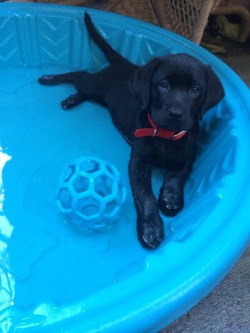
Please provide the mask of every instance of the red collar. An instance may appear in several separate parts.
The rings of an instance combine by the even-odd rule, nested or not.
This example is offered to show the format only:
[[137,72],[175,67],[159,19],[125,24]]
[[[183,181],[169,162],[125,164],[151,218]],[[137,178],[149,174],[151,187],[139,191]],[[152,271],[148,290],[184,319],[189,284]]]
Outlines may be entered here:
[[152,128],[147,128],[137,129],[134,134],[136,138],[145,137],[160,137],[166,139],[175,140],[180,140],[186,133],[186,131],[182,131],[178,132],[165,130],[157,127],[157,126],[152,119],[148,113],[148,119],[150,124]]

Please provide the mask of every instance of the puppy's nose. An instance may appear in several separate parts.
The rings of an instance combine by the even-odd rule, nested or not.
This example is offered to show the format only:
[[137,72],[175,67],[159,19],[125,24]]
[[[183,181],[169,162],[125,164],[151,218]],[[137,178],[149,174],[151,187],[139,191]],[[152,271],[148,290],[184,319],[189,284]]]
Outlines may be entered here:
[[170,118],[179,119],[183,117],[183,114],[181,110],[170,110],[169,112],[169,116]]

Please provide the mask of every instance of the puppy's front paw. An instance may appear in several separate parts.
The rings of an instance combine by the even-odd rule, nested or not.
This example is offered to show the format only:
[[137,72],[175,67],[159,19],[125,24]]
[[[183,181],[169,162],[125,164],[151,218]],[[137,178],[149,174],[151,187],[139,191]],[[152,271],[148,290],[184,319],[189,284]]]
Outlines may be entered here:
[[160,196],[158,201],[158,205],[163,214],[167,216],[174,216],[180,212],[183,209],[184,205],[184,196],[182,192],[181,193],[177,191],[161,191]]
[[164,231],[163,222],[161,218],[158,218],[154,220],[151,220],[143,218],[138,218],[137,225],[137,230],[138,238],[143,247],[144,247],[148,249],[154,249],[159,246],[161,242],[164,238]]

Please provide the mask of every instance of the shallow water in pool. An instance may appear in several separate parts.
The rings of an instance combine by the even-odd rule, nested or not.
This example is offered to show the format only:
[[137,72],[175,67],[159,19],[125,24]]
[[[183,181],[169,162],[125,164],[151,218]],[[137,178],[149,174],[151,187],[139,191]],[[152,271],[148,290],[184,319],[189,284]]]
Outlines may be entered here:
[[[37,84],[37,78],[46,73],[58,73],[70,70],[61,66],[32,67],[17,66],[1,68],[1,78],[0,98],[1,102],[0,123],[0,153],[2,177],[0,198],[1,208],[0,214],[2,234],[0,241],[0,249],[1,255],[0,268],[5,290],[2,305],[15,304],[23,307],[30,306],[38,302],[49,300],[61,304],[75,300],[95,291],[143,268],[146,251],[138,244],[135,228],[135,213],[128,180],[127,170],[130,148],[111,122],[110,116],[104,108],[89,102],[83,104],[68,112],[63,111],[60,106],[60,101],[75,91],[71,86],[45,87]],[[79,232],[64,222],[56,207],[55,197],[60,174],[68,163],[82,156],[95,156],[109,161],[114,164],[119,171],[127,189],[128,196],[115,226],[102,232]]]

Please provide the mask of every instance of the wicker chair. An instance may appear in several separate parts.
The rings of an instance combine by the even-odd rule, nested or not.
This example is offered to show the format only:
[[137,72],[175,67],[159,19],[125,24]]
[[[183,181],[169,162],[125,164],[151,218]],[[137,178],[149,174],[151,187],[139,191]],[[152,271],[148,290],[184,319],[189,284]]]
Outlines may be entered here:
[[101,0],[93,2],[105,2],[101,7],[101,9],[122,14],[133,17],[156,24],[162,27],[175,32],[199,44],[203,35],[209,15],[222,15],[235,14],[239,16],[241,20],[241,31],[238,37],[239,42],[246,42],[250,34],[250,12],[245,6],[233,3],[233,5],[230,0]]
[[162,27],[175,32],[197,43],[200,43],[209,15],[212,9],[219,4],[220,1],[216,0],[140,0],[108,0],[101,8],[108,11],[120,13],[129,16],[135,17],[142,20],[157,24]]

